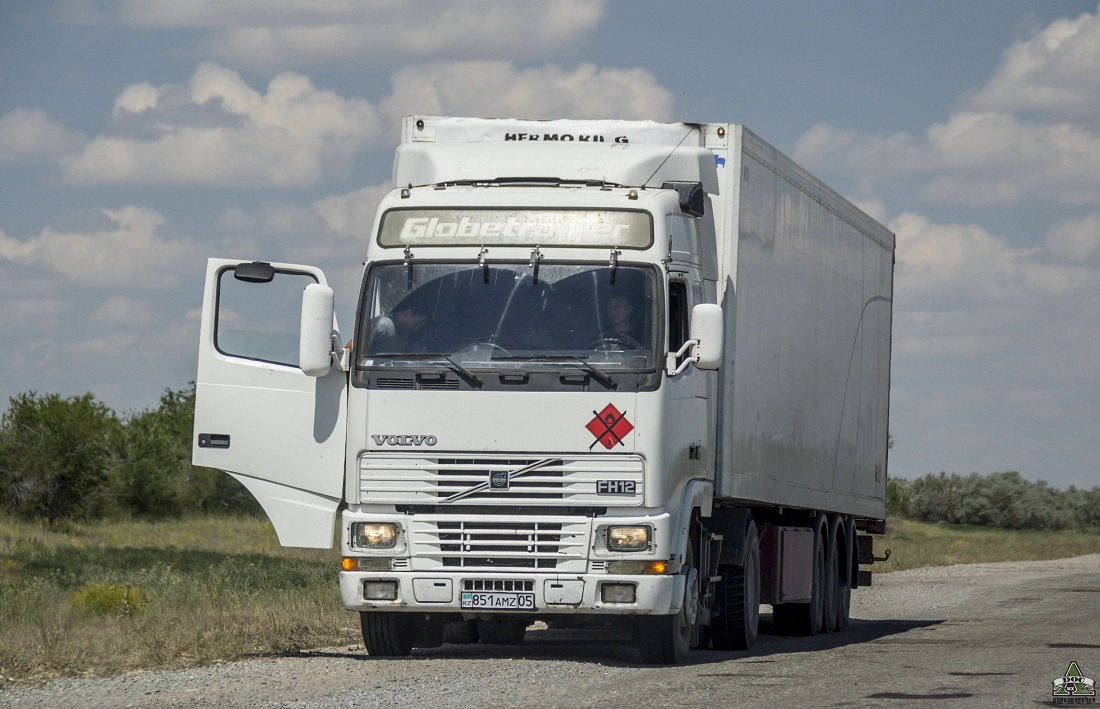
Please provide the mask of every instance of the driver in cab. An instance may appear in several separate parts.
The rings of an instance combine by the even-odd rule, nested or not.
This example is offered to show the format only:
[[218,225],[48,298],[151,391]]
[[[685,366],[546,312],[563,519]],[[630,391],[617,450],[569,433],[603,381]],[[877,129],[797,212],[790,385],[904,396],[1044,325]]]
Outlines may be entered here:
[[640,349],[644,347],[638,338],[642,336],[635,324],[633,317],[634,307],[625,296],[613,295],[607,299],[606,310],[611,329],[607,336],[608,339],[618,340],[634,349]]

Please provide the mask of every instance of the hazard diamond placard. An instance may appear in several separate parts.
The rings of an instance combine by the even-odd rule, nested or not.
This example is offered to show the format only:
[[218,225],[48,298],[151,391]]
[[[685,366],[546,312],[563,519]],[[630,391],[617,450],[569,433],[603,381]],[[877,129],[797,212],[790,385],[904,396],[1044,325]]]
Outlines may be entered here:
[[626,412],[621,412],[610,403],[599,412],[592,411],[595,417],[586,424],[586,428],[596,439],[590,447],[590,451],[598,443],[602,444],[606,449],[611,449],[616,445],[624,445],[623,438],[635,428],[626,418]]

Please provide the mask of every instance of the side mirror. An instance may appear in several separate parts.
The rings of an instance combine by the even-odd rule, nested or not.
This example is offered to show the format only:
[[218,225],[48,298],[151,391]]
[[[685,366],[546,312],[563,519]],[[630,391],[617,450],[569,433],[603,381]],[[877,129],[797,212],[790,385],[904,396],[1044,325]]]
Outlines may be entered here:
[[697,304],[692,310],[690,325],[690,339],[696,342],[692,349],[691,357],[696,368],[706,370],[713,370],[718,369],[722,361],[724,338],[724,320],[721,306],[714,304]]
[[334,313],[334,293],[330,287],[316,283],[311,283],[304,288],[302,301],[299,352],[299,365],[304,374],[315,377],[321,377],[329,372],[333,361],[332,352]]

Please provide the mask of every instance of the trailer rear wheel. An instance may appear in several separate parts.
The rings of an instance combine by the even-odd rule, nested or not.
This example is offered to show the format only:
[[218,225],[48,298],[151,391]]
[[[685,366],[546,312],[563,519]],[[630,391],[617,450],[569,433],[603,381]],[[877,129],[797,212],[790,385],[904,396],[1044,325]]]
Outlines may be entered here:
[[377,611],[361,611],[360,615],[362,634],[366,650],[370,656],[406,656],[410,654],[421,625],[421,619],[419,615],[412,613]]
[[745,556],[743,566],[730,565],[720,567],[722,578],[715,586],[715,614],[711,620],[711,637],[715,650],[750,650],[757,639],[759,624],[760,587],[760,558],[759,537],[755,523],[750,521],[745,531]]
[[826,554],[824,585],[824,609],[823,630],[834,633],[838,628],[838,609],[840,589],[840,575],[838,545],[838,537],[842,534],[841,530],[840,519],[838,515],[829,515],[827,519]]
[[700,579],[695,563],[694,541],[699,535],[693,524],[685,553],[684,566],[688,576],[685,591],[685,596],[677,613],[669,615],[653,615],[637,617],[634,630],[635,644],[644,662],[648,664],[680,664],[685,660],[691,645],[693,633],[698,617],[698,600],[700,596]]
[[843,631],[848,627],[850,618],[850,608],[852,585],[854,570],[853,561],[855,557],[854,546],[854,525],[849,518],[840,525],[840,534],[837,547],[838,555],[839,587],[837,617],[837,631]]
[[822,632],[825,612],[824,586],[826,574],[826,549],[825,545],[826,527],[826,516],[820,513],[814,523],[814,546],[811,560],[812,566],[811,598],[808,602],[777,604],[773,607],[773,622],[778,633],[790,635],[816,635]]

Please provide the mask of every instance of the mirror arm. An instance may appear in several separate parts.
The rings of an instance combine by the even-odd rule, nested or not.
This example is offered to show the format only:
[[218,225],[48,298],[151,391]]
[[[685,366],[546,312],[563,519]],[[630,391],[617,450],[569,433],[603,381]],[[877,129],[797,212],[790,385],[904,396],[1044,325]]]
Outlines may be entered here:
[[674,376],[682,372],[690,365],[698,361],[698,356],[694,354],[684,359],[685,360],[677,365],[676,360],[682,356],[690,349],[699,344],[699,340],[687,339],[678,351],[674,352],[669,352],[666,356],[666,371],[669,376]]
[[331,357],[333,362],[342,372],[346,372],[350,370],[350,361],[351,349],[343,346],[340,341],[338,333],[334,332],[330,334],[330,339],[332,346]]

